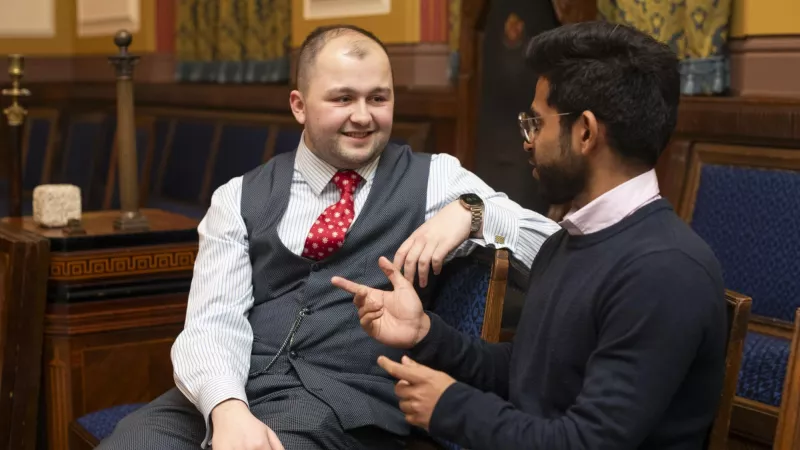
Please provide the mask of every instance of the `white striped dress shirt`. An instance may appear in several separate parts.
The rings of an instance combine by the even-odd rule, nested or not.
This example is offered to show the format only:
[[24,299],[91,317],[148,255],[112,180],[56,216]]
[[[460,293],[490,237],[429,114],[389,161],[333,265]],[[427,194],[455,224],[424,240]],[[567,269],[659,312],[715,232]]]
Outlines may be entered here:
[[[253,331],[248,320],[248,313],[254,302],[252,291],[252,269],[248,252],[248,235],[240,212],[242,177],[236,177],[214,191],[209,209],[198,227],[199,245],[189,297],[185,326],[172,348],[172,360],[176,385],[204,416],[207,424],[211,410],[223,400],[235,398],[247,403],[245,385],[249,370]],[[425,220],[429,219],[444,207],[466,193],[475,193],[483,199],[485,207],[483,231],[484,239],[471,239],[460,246],[447,259],[467,253],[479,245],[510,249],[521,264],[528,268],[545,239],[558,230],[558,225],[540,214],[524,209],[501,193],[495,192],[478,177],[460,166],[459,160],[447,154],[432,155],[428,182]],[[296,157],[289,202],[278,229],[279,237],[289,250],[299,255],[302,251],[308,231],[315,220],[329,206],[340,199],[339,189],[330,181],[337,169],[320,159],[309,150],[301,138]],[[379,158],[356,171],[365,179],[355,192],[355,216],[359,214],[371,189]]]

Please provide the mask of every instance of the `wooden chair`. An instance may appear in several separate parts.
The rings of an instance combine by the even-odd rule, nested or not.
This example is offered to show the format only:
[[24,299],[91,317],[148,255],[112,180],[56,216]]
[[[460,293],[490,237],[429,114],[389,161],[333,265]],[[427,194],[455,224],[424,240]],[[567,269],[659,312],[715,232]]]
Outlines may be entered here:
[[74,184],[80,188],[82,210],[96,209],[99,205],[92,205],[91,201],[97,192],[102,192],[102,188],[96,185],[96,176],[99,172],[103,172],[107,169],[102,165],[102,161],[107,160],[110,149],[105,146],[108,139],[109,129],[111,118],[107,111],[99,110],[79,111],[62,112],[60,116],[59,131],[60,140],[54,161],[53,174],[50,182]]
[[[446,265],[435,283],[430,309],[439,314],[446,322],[466,333],[478,336],[489,342],[499,342],[504,298],[509,278],[513,280],[524,280],[526,276],[509,273],[517,270],[510,263],[508,250],[502,249],[498,250],[478,248],[470,256],[456,259]],[[97,446],[101,440],[111,433],[116,423],[130,413],[139,408],[142,404],[119,405],[87,415],[70,424],[69,440],[70,450],[89,450]],[[421,439],[410,447],[418,450],[442,448],[428,439]]]
[[[495,250],[484,248],[478,248],[468,257],[457,259],[446,265],[436,282],[436,286],[429,309],[438,315],[447,323],[463,333],[494,343],[500,342],[504,302],[508,285],[521,290],[518,284],[527,278],[527,274],[511,263],[509,250],[503,249]],[[426,440],[423,442],[413,442],[409,448],[417,450],[440,448],[458,449],[457,445],[442,441],[438,445]]]
[[438,279],[432,302],[429,309],[440,316],[443,320],[463,333],[481,338],[489,342],[499,342],[503,308],[510,270],[516,270],[510,263],[508,250],[504,249],[497,250],[478,248],[469,257],[456,259],[444,267]]
[[0,450],[36,450],[36,444],[44,330],[44,318],[49,255],[49,241],[39,236],[19,229],[7,220],[0,227]]
[[730,421],[743,352],[744,342],[747,331],[747,326],[749,319],[752,300],[748,297],[729,290],[726,293],[726,299],[729,323],[729,331],[726,355],[726,367],[721,398],[716,417],[713,423],[707,446],[707,450],[726,450],[729,432]]
[[795,450],[800,448],[800,308],[795,312],[794,331],[790,349],[790,357],[782,395],[782,400],[774,443],[773,450]]
[[744,344],[744,351],[731,420],[731,432],[750,441],[768,445],[773,444],[778,421],[785,431],[795,426],[796,418],[791,417],[791,405],[783,405],[786,396],[797,395],[789,369],[795,366],[800,355],[791,344],[798,339],[795,311],[800,305],[800,286],[794,264],[800,248],[800,230],[797,226],[800,208],[795,206],[796,192],[800,187],[800,150],[745,146],[698,143],[688,148],[688,162],[677,210],[681,216],[713,249],[721,263],[726,286],[752,298],[752,314]]

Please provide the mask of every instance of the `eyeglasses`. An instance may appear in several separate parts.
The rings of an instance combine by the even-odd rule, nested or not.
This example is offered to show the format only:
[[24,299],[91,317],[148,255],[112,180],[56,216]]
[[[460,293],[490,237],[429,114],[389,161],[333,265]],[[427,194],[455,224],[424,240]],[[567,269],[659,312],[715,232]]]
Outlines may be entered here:
[[532,144],[535,138],[536,133],[540,131],[542,125],[540,120],[544,117],[562,116],[571,114],[573,113],[561,113],[544,116],[530,117],[524,111],[518,114],[518,120],[522,136],[528,144]]

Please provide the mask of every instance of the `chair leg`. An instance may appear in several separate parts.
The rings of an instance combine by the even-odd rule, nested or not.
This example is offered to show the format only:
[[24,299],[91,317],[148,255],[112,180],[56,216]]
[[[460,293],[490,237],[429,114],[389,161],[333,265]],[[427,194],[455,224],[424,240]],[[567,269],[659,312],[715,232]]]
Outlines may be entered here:
[[782,393],[781,403],[774,445],[774,450],[796,450],[800,444],[800,319],[800,307],[796,312],[793,335],[790,350],[786,376]]

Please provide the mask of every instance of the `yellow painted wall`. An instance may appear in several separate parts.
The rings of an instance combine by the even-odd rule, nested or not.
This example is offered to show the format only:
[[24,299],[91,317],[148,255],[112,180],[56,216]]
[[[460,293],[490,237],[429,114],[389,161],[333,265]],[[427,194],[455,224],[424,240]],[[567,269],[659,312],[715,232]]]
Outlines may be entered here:
[[68,55],[72,53],[73,47],[75,24],[75,7],[74,0],[54,0],[55,16],[55,23],[56,29],[55,36],[50,38],[0,38],[0,54],[21,53],[26,56],[33,55]]
[[780,35],[800,34],[800,1],[796,0],[733,0],[733,8],[731,20],[731,37],[738,38],[749,36]]
[[[0,55],[12,53],[20,53],[26,56],[64,56],[98,54],[112,54],[116,52],[116,48],[113,43],[113,34],[97,37],[77,37],[76,12],[76,0],[54,0],[56,32],[53,38],[0,38]],[[153,52],[156,48],[155,13],[155,2],[164,0],[140,0],[140,31],[133,34],[133,42],[130,51],[140,53]]]
[[292,46],[296,48],[300,47],[305,37],[318,26],[337,24],[343,23],[358,26],[368,30],[373,33],[386,44],[411,43],[420,43],[420,2],[416,0],[393,0],[391,6],[391,13],[384,15],[316,20],[304,20],[303,15],[303,0],[292,0]]
[[[156,10],[155,1],[173,1],[171,0],[140,0],[140,24],[139,31],[133,34],[133,42],[130,48],[131,52],[142,53],[155,52],[156,48],[156,29],[155,12]],[[95,54],[105,54],[114,53],[117,48],[113,43],[113,33],[108,36],[81,37],[75,36],[74,54],[80,55]],[[75,7],[75,0],[70,0],[69,2]],[[73,17],[75,17],[75,11],[73,11]]]

